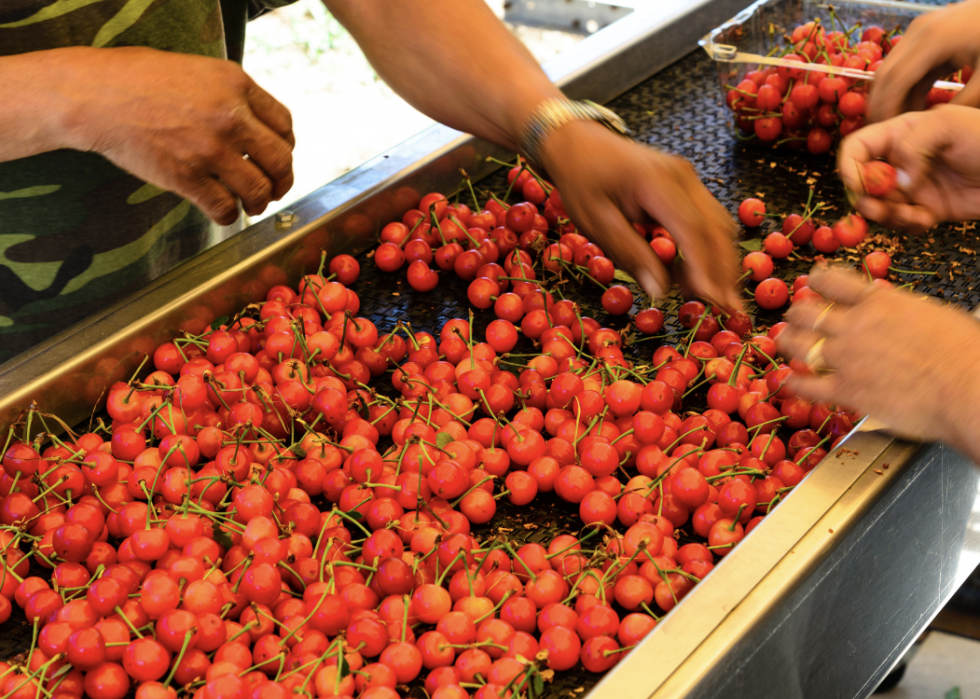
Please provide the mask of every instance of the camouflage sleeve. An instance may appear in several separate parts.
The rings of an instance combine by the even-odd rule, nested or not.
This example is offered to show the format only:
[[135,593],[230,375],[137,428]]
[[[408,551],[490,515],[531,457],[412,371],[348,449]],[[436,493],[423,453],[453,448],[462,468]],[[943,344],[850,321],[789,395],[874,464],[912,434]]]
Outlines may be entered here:
[[[119,169],[100,155],[61,149],[0,164],[0,364],[141,287],[232,232],[216,226],[186,200],[141,181]],[[232,48],[241,53],[249,0],[0,0],[0,56],[81,45],[97,47],[140,46],[218,58],[226,56],[226,27],[236,30],[237,42]]]

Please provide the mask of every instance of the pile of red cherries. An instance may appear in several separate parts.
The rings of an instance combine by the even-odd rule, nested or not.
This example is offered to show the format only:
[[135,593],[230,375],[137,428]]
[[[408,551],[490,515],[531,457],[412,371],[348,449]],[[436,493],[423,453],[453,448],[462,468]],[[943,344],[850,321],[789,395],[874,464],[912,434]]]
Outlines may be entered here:
[[[784,380],[807,367],[778,361],[774,340],[782,324],[758,334],[744,311],[729,314],[695,299],[679,307],[679,332],[662,334],[666,319],[656,307],[636,311],[628,333],[605,326],[594,314],[548,290],[563,279],[601,287],[601,307],[613,317],[632,310],[629,280],[567,219],[558,190],[520,164],[508,179],[525,200],[512,206],[494,198],[472,209],[433,193],[382,233],[371,263],[390,273],[407,263],[408,284],[422,292],[435,287],[433,263],[467,281],[470,304],[493,316],[478,337],[471,313],[427,332],[403,322],[382,330],[360,313],[358,260],[341,254],[294,285],[273,285],[263,300],[201,335],[185,334],[157,347],[144,370],[108,390],[107,420],[82,435],[60,429],[56,418],[33,408],[5,440],[0,479],[0,621],[20,607],[32,632],[31,651],[0,665],[0,697],[121,699],[134,690],[137,698],[265,699],[290,696],[395,699],[421,683],[432,699],[493,699],[542,694],[554,674],[577,666],[598,674],[614,666],[850,432],[857,416],[845,409],[792,395]],[[821,235],[806,212],[788,217],[779,237],[745,258],[761,306],[770,309],[772,258]],[[579,522],[534,544],[495,523],[498,502],[515,518],[556,498],[577,508]],[[636,230],[668,265],[677,251],[666,229],[638,223]],[[854,217],[830,230],[840,245],[859,222]],[[739,213],[750,224],[765,213],[750,199]],[[806,296],[804,281],[794,285],[793,300]],[[646,350],[639,342],[670,339]]]
[[[736,127],[742,138],[806,149],[813,154],[827,153],[836,140],[864,126],[869,82],[837,74],[780,65],[758,68],[743,75],[738,83],[726,85],[726,104],[734,114]],[[799,63],[811,63],[874,72],[902,37],[898,30],[888,32],[878,25],[863,28],[860,24],[842,31],[835,28],[842,24],[838,18],[830,31],[820,20],[797,25],[786,38],[786,44],[773,55],[778,58]],[[927,106],[949,102],[956,92],[934,86],[927,95]],[[951,81],[966,84],[972,75],[973,67],[967,66],[947,78]]]

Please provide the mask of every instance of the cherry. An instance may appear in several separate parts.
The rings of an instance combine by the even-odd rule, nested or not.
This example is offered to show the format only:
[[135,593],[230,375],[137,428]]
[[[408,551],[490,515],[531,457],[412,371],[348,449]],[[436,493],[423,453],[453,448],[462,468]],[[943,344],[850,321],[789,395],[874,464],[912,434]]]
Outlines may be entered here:
[[705,305],[699,301],[688,301],[680,306],[678,313],[678,318],[681,325],[686,328],[692,328],[705,313]]
[[873,161],[862,166],[861,177],[864,187],[870,196],[878,198],[885,198],[896,188],[897,173],[894,167],[884,161]]
[[849,91],[841,96],[838,103],[838,108],[844,116],[850,118],[864,116],[866,109],[866,99],[864,95],[853,91]]
[[801,83],[794,86],[790,94],[790,98],[793,105],[801,111],[805,112],[816,107],[821,97],[816,86],[809,84]]
[[609,287],[603,294],[601,301],[603,308],[612,315],[622,315],[628,312],[632,306],[633,302],[633,296],[631,291],[624,286],[618,285]]
[[115,662],[107,662],[85,673],[84,682],[85,694],[92,699],[121,699],[126,696],[130,688],[130,678],[125,669]]
[[780,308],[787,302],[789,294],[788,288],[782,280],[774,278],[769,278],[759,283],[755,292],[755,298],[758,305],[763,308],[769,310]]
[[570,670],[580,659],[581,645],[580,637],[572,630],[561,626],[555,626],[543,632],[540,638],[540,648],[548,653],[547,664],[550,669],[558,671]]
[[858,130],[864,126],[866,122],[863,116],[858,116],[852,117],[843,120],[840,125],[840,133],[842,137],[845,137],[851,133]]
[[666,238],[654,238],[649,244],[663,264],[670,265],[676,257],[677,253],[676,245],[674,241]]
[[330,261],[328,269],[331,274],[336,274],[338,281],[346,286],[350,286],[357,280],[360,270],[360,265],[354,257],[346,254],[342,254],[335,257]]
[[[600,284],[608,285],[612,282],[615,276],[615,267],[610,259],[597,255],[590,258],[586,264],[590,276]],[[664,263],[669,264],[669,260]]]
[[832,253],[839,249],[841,242],[837,237],[833,229],[826,226],[821,226],[815,232],[812,241],[813,247],[822,253]]
[[705,478],[696,468],[684,468],[676,474],[671,482],[671,493],[684,505],[693,511],[707,501],[709,494],[709,486]]
[[70,562],[79,562],[85,560],[91,551],[94,544],[94,534],[82,525],[73,523],[67,523],[54,530],[52,545],[56,554],[61,558]]
[[624,646],[630,646],[635,644],[644,638],[655,626],[657,622],[651,617],[644,613],[633,613],[625,616],[620,623],[617,635],[619,642]]
[[492,279],[485,277],[478,277],[471,282],[467,290],[467,296],[470,302],[474,307],[485,310],[492,306],[500,292],[500,287],[498,283]]
[[774,86],[768,84],[764,84],[758,87],[758,91],[756,97],[756,105],[761,109],[765,111],[776,111],[780,105],[782,100],[782,96]]
[[764,247],[767,253],[772,257],[776,259],[785,259],[793,252],[794,246],[793,242],[783,234],[778,232],[775,232],[768,235],[764,241]]
[[619,644],[609,636],[601,636],[588,639],[582,646],[580,659],[583,665],[588,671],[595,673],[602,673],[613,667],[619,660],[622,655]]
[[782,229],[784,235],[789,238],[792,243],[797,246],[801,246],[805,245],[811,241],[815,230],[815,226],[811,218],[804,219],[798,214],[790,214],[784,221]]
[[738,217],[744,226],[752,228],[759,226],[765,218],[766,212],[766,207],[763,201],[756,198],[748,198],[741,202],[738,208]]
[[815,155],[827,152],[830,148],[832,143],[832,139],[829,133],[821,127],[814,127],[809,130],[807,134],[807,147],[810,153]]
[[135,680],[143,682],[157,680],[165,675],[170,661],[170,655],[162,645],[150,638],[141,638],[132,642],[126,648],[123,655],[123,666],[127,674]]
[[[748,277],[754,281],[760,282],[772,275],[774,268],[771,256],[766,252],[753,251],[748,253],[742,260],[742,267],[744,272],[752,272]],[[682,324],[685,324],[682,319]]]
[[725,328],[730,331],[741,337],[746,335],[752,330],[752,319],[745,313],[741,311],[737,311],[728,318],[725,322]]
[[656,334],[662,330],[664,325],[664,317],[662,312],[656,308],[649,308],[641,311],[637,314],[634,320],[638,330],[646,335],[652,335]]
[[856,214],[851,214],[836,222],[833,227],[833,231],[835,236],[842,246],[850,248],[856,246],[865,239],[868,229],[867,224],[863,218]]
[[741,524],[728,518],[720,518],[711,527],[707,538],[710,546],[717,555],[723,556],[728,554],[736,544],[744,538],[744,530]]
[[424,262],[420,260],[416,260],[409,265],[407,277],[409,283],[415,291],[426,292],[431,291],[438,283],[438,275]]
[[818,89],[819,95],[821,100],[829,104],[833,104],[838,103],[840,97],[847,92],[847,83],[845,79],[839,77],[831,76],[822,81]]
[[[783,122],[779,117],[761,117],[754,120],[754,131],[761,141],[766,142],[775,141],[782,134]],[[754,220],[760,214],[754,213],[750,213],[746,215],[750,220]],[[741,210],[740,206],[740,219],[742,219]],[[761,215],[764,215],[764,208]]]
[[85,628],[74,632],[68,637],[65,649],[67,660],[76,668],[86,672],[95,668],[104,663],[106,659],[105,642],[100,632],[94,628]]
[[886,253],[882,251],[874,251],[865,256],[864,263],[864,268],[871,277],[878,279],[884,279],[887,275],[892,262],[890,256]]

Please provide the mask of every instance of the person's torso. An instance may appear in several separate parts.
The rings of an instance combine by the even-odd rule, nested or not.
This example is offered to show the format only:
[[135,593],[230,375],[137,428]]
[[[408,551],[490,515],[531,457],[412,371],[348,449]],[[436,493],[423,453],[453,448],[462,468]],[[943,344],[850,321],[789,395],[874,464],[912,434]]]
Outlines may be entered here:
[[[0,164],[0,363],[131,292],[220,239],[219,229],[196,208],[176,195],[140,181],[94,153],[60,150]],[[114,47],[139,46],[212,57],[226,57],[226,30],[232,40],[231,52],[240,59],[246,17],[245,0],[78,0],[0,0],[0,56],[74,46]],[[222,3],[234,13],[230,21],[222,15]]]

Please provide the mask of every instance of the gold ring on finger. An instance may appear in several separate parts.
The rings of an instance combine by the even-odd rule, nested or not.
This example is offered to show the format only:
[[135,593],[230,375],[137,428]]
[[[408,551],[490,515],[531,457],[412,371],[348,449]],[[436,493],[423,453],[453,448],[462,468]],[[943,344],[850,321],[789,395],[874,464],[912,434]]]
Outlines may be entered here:
[[822,349],[827,337],[821,337],[815,342],[804,357],[804,361],[811,369],[814,373],[818,373],[827,369],[827,366],[823,356]]

